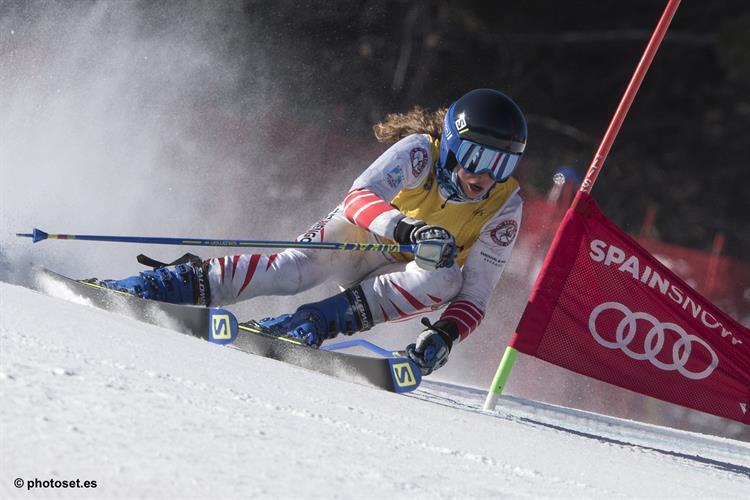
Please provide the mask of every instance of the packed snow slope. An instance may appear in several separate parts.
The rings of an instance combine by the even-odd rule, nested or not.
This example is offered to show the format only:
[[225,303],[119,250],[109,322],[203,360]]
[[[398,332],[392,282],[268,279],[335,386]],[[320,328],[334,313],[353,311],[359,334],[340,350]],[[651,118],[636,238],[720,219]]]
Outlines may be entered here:
[[[0,300],[2,467],[0,474],[0,498],[70,497],[209,498],[289,497],[364,498],[567,497],[611,498],[640,497],[745,497],[750,489],[750,443],[666,429],[506,397],[494,413],[482,413],[480,391],[429,382],[413,396],[396,395],[219,346],[111,313],[0,282]],[[96,489],[17,489],[16,480],[96,480]]]

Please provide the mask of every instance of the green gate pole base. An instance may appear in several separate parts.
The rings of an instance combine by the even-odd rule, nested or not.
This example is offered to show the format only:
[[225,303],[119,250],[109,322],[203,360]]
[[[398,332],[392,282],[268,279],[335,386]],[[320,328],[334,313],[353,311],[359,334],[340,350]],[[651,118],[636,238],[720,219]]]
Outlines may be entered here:
[[499,398],[502,393],[514,364],[518,352],[515,348],[508,346],[505,351],[488,392],[483,409],[486,411],[493,411]]

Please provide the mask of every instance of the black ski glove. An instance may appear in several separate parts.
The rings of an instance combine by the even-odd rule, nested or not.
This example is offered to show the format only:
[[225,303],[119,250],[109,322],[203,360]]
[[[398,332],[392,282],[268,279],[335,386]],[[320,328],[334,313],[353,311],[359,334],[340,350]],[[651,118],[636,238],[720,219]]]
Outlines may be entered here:
[[459,335],[457,326],[449,320],[441,320],[431,325],[427,318],[423,318],[422,323],[428,328],[424,329],[417,339],[416,344],[411,344],[406,347],[407,356],[420,368],[423,376],[428,375],[446,364],[454,341],[458,339]]

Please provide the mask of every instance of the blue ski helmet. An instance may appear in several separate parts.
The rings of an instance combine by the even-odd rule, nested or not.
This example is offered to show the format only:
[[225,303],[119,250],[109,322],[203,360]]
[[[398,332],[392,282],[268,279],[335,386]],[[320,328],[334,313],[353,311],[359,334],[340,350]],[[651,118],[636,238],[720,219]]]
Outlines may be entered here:
[[513,174],[522,156],[527,140],[527,126],[525,117],[515,102],[503,93],[490,89],[477,89],[469,92],[451,104],[445,116],[440,144],[440,155],[436,166],[438,182],[451,199],[467,200],[461,190],[456,177],[456,164],[473,174],[480,174],[486,172],[497,182],[504,182]]

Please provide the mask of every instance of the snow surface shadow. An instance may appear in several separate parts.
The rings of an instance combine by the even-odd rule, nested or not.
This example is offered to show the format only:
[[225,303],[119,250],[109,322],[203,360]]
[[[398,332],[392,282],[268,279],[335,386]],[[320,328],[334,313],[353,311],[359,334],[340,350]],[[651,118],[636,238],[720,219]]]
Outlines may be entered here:
[[567,428],[561,426],[524,417],[519,417],[519,421],[541,426],[609,444],[613,444],[625,447],[629,447],[656,452],[665,455],[683,459],[692,462],[696,462],[722,471],[742,475],[750,480],[750,468],[740,465],[708,458],[698,455],[694,455],[637,444],[606,437],[599,435]]
[[[654,452],[716,469],[721,471],[739,475],[750,479],[750,467],[687,453],[653,447],[574,429],[532,418],[516,415],[509,412],[500,413],[496,411],[492,413],[482,410],[481,401],[478,406],[474,400],[470,403],[425,390],[424,386],[416,392],[407,396],[452,408],[475,413],[480,413],[495,418],[543,427],[608,444]],[[446,383],[434,381],[429,381],[426,385],[431,385],[441,389],[454,389],[474,397],[479,396],[482,402],[486,392],[474,388],[458,386]],[[547,405],[512,397],[503,397],[514,402],[522,404],[539,404],[546,407]],[[576,410],[563,409],[572,412]],[[555,409],[554,405],[549,407]]]

